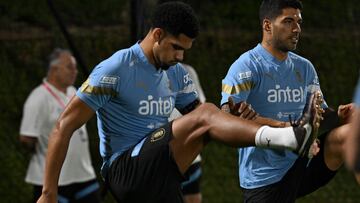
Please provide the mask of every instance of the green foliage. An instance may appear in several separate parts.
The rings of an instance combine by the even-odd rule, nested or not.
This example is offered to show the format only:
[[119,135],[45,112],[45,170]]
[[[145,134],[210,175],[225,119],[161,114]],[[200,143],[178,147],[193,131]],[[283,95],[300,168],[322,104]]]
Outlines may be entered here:
[[[50,14],[45,1],[12,0],[0,2],[0,62],[0,99],[1,103],[0,126],[0,159],[4,166],[0,168],[1,179],[0,184],[1,202],[28,202],[31,198],[31,187],[24,182],[29,155],[24,152],[18,142],[18,135],[23,103],[31,90],[40,83],[46,72],[47,56],[54,47],[68,47],[58,27]],[[310,60],[317,70],[328,104],[335,107],[339,104],[351,101],[355,84],[357,80],[360,61],[359,53],[360,43],[358,18],[360,12],[355,0],[344,1],[330,0],[304,1],[304,20],[303,31],[297,52]],[[202,31],[200,35],[186,55],[186,62],[194,66],[197,70],[208,100],[218,105],[220,100],[221,82],[230,66],[243,52],[254,47],[261,39],[257,11],[260,1],[201,0],[197,1],[186,1],[192,4],[200,18]],[[110,0],[106,1],[80,0],[67,1],[53,0],[69,29],[89,71],[98,63],[119,49],[130,46],[129,18],[129,1]],[[241,202],[242,196],[238,184],[237,151],[221,144],[211,143],[203,152],[203,170],[202,189],[205,203],[234,202]],[[302,199],[297,202],[358,202],[360,193],[352,176],[343,168],[329,185]],[[95,120],[91,120],[88,126],[94,167],[99,170],[101,161],[98,151],[98,143]],[[77,87],[88,77],[80,72]],[[105,202],[113,202],[112,198],[108,195]]]

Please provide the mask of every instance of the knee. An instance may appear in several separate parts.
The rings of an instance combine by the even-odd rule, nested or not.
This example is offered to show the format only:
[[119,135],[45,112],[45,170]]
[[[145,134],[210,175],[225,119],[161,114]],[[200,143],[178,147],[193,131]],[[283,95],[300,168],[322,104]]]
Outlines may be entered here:
[[351,132],[351,126],[349,124],[345,124],[331,131],[329,134],[327,141],[328,142],[331,144],[343,144],[348,136]]
[[189,114],[189,116],[191,116],[193,124],[195,124],[198,126],[206,126],[211,123],[210,119],[212,119],[216,113],[220,111],[214,104],[208,103],[204,103],[202,104]]

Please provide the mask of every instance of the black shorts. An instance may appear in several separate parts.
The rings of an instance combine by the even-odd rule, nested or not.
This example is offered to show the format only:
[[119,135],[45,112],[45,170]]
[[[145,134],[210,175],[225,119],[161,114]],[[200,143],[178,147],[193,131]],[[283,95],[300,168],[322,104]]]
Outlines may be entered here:
[[200,193],[200,181],[202,172],[201,171],[201,163],[199,162],[192,164],[189,168],[185,173],[184,176],[186,180],[182,182],[182,191],[184,195],[187,195]]
[[[100,200],[99,183],[95,180],[90,180],[90,181],[79,183],[74,183],[67,185],[58,187],[58,202],[61,203],[97,203],[101,202]],[[34,202],[37,202],[38,199],[42,193],[42,186],[34,186]]]
[[168,143],[172,138],[172,133],[171,129],[172,123],[169,123],[164,126],[156,130],[147,136],[142,147],[136,156],[132,155],[134,149],[136,149],[136,146],[128,150],[113,161],[108,170],[106,181],[110,190],[118,202],[123,203],[159,203],[161,202],[182,203],[183,199],[181,189],[181,183],[184,179],[173,157]]
[[324,134],[319,137],[320,141],[320,151],[318,155],[313,158],[310,163],[308,158],[298,158],[294,164],[280,181],[276,183],[262,187],[253,189],[246,189],[242,188],[243,194],[244,202],[249,203],[255,202],[258,203],[271,203],[275,202],[290,203],[295,202],[296,199],[311,193],[323,186],[327,184],[335,175],[337,171],[331,171],[326,165],[324,159],[324,148],[325,138],[328,134]]

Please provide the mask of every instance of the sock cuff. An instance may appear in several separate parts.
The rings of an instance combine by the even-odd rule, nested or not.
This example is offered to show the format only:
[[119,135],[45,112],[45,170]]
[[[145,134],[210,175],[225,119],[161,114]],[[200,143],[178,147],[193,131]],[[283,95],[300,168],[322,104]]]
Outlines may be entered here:
[[261,146],[261,136],[264,130],[271,127],[267,126],[266,124],[265,126],[261,126],[257,131],[255,137],[255,145],[257,146]]

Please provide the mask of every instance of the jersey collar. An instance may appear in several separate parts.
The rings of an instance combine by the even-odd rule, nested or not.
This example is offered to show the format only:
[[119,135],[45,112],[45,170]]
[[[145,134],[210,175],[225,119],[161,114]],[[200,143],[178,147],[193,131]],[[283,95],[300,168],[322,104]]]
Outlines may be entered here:
[[274,64],[279,66],[281,65],[289,59],[289,55],[285,60],[281,61],[277,59],[269,52],[259,43],[255,48],[255,51],[259,53],[263,58],[264,56],[264,59]]
[[154,65],[150,63],[146,56],[145,55],[140,45],[140,41],[139,41],[130,48],[132,49],[134,53],[140,61],[140,62],[145,64],[147,66],[151,66],[149,67],[145,67],[151,70],[154,70],[154,72],[159,73],[160,73],[164,70],[160,69],[156,69]]

